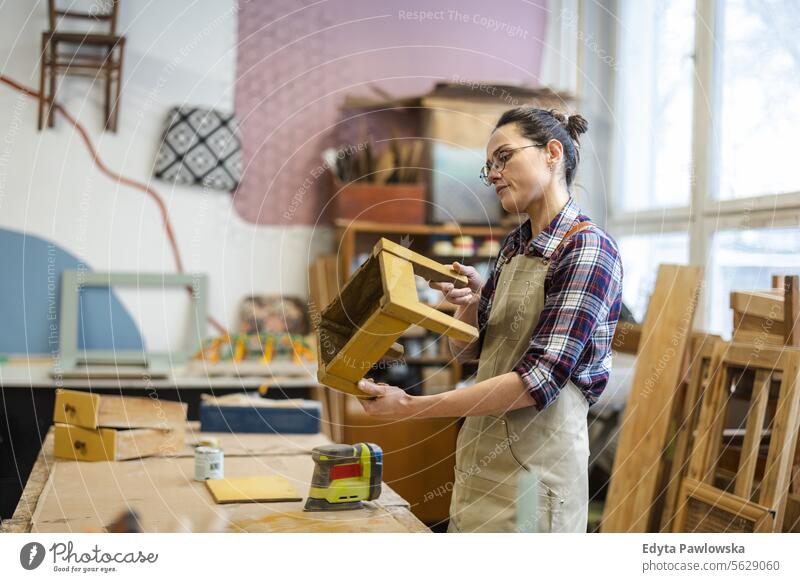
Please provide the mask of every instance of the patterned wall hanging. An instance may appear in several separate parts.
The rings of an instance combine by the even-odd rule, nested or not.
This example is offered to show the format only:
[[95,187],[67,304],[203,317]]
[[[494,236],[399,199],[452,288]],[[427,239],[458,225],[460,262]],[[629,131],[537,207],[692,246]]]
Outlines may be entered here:
[[238,124],[235,114],[222,112],[217,110],[192,107],[174,107],[169,111],[166,127],[156,160],[154,174],[156,178],[184,185],[201,185],[220,190],[231,191],[235,190],[241,181],[242,173],[241,145]]

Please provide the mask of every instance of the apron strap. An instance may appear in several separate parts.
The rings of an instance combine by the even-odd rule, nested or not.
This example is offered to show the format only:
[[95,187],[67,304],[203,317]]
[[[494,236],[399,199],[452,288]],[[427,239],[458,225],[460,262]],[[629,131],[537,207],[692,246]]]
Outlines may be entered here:
[[593,223],[590,221],[583,221],[573,226],[564,236],[554,251],[554,253],[559,250],[564,243],[573,235],[589,227],[593,226]]

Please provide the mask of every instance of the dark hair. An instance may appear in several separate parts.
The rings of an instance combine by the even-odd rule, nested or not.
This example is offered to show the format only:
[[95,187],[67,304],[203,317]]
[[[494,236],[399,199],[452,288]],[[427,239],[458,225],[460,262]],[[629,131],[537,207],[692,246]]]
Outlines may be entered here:
[[563,149],[565,176],[567,186],[572,184],[579,160],[580,136],[588,130],[588,122],[584,117],[578,114],[569,115],[554,109],[547,110],[535,108],[530,106],[523,106],[506,111],[499,119],[494,129],[512,123],[517,124],[523,136],[537,143],[546,143],[554,139],[562,143]]

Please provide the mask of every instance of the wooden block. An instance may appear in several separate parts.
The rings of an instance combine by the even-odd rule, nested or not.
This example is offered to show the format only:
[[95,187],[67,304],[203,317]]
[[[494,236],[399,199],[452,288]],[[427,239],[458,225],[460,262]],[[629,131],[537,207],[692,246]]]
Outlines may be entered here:
[[159,428],[182,427],[186,424],[187,404],[153,398],[109,395],[73,390],[57,389],[54,410],[54,422],[94,429],[101,427],[126,428]]
[[660,492],[658,488],[661,460],[669,440],[669,430],[674,398],[683,374],[683,364],[703,277],[703,267],[693,266],[661,265],[643,326],[632,387],[624,415],[602,525],[603,532],[645,532],[648,528],[655,501]]
[[139,429],[119,430],[111,428],[85,429],[87,428],[58,423],[54,428],[54,455],[58,458],[82,461],[115,461],[158,455],[168,456],[178,454],[184,446],[184,431],[176,429]]
[[272,476],[262,476],[240,477],[216,480],[207,480],[206,485],[217,503],[221,504],[232,503],[302,501],[301,497],[287,479],[281,476],[274,475]]

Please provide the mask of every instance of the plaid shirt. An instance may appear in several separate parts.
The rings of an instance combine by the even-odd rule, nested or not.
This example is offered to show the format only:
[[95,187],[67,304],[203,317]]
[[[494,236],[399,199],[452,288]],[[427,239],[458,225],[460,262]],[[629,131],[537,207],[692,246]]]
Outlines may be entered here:
[[581,214],[571,197],[567,204],[549,225],[535,237],[527,249],[523,247],[531,237],[531,223],[528,219],[506,237],[491,275],[482,290],[478,308],[479,340],[482,345],[496,287],[503,265],[518,254],[550,258],[550,266],[544,282],[545,292],[544,306],[531,338],[529,347],[513,370],[518,373],[534,399],[537,409],[543,410],[555,400],[569,378],[581,390],[590,404],[595,403],[607,384],[611,363],[611,344],[621,308],[622,268],[616,244],[610,236],[595,225],[575,233],[558,249],[565,234],[577,223],[588,221],[588,217]]

